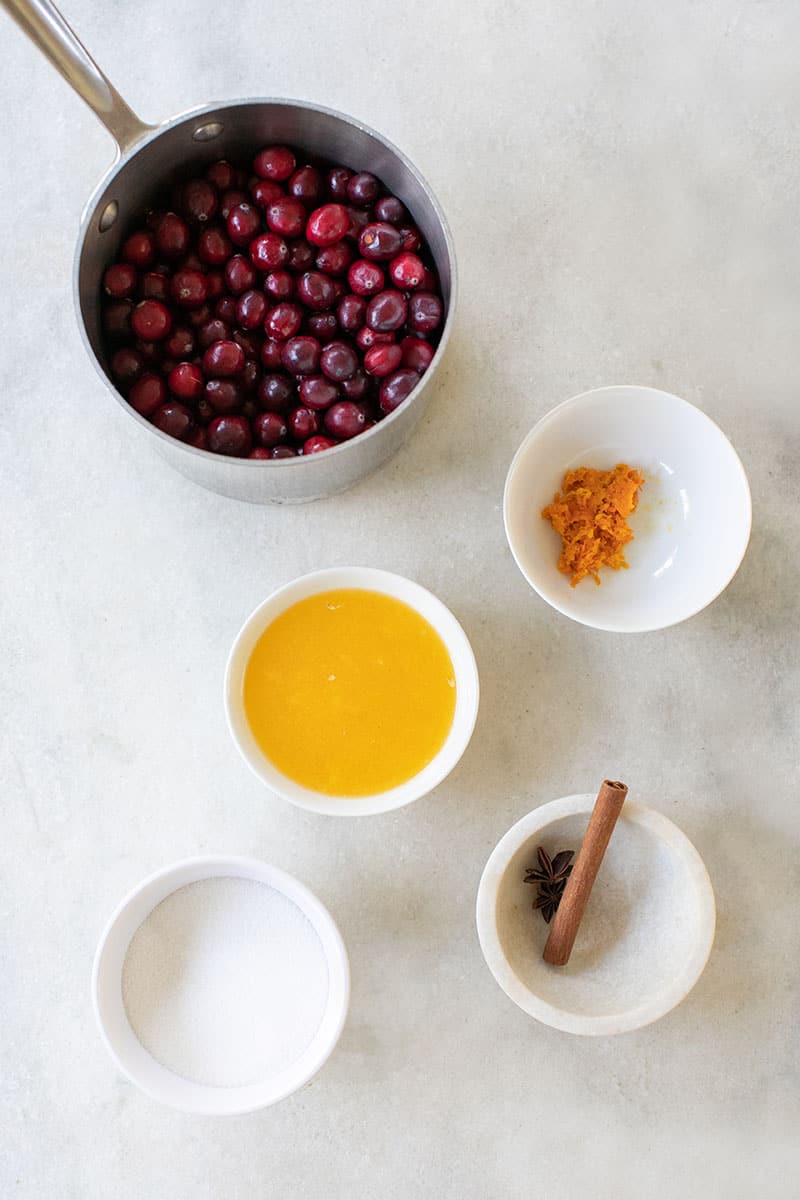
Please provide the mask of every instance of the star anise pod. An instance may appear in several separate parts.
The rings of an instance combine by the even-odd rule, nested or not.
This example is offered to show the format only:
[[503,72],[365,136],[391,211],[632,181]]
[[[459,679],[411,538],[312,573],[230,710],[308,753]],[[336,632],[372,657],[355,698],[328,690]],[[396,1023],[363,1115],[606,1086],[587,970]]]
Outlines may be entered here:
[[568,850],[560,851],[552,859],[540,845],[537,849],[538,867],[527,869],[524,878],[524,882],[539,885],[533,907],[541,912],[545,922],[549,924],[557,909],[568,878],[572,870],[572,861],[575,851]]

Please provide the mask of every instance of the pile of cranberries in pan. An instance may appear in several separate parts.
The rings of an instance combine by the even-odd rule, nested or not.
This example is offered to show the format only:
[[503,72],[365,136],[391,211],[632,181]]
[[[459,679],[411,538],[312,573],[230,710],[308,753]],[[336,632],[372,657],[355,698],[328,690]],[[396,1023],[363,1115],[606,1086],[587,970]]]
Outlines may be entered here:
[[122,244],[118,258],[103,275],[103,319],[110,375],[131,406],[165,433],[200,449],[231,456],[270,459],[318,453],[360,434],[402,404],[432,360],[443,317],[443,304],[430,254],[408,211],[373,175],[339,166],[309,165],[287,146],[268,146],[254,156],[251,174],[224,159],[172,189],[171,208],[150,210]]

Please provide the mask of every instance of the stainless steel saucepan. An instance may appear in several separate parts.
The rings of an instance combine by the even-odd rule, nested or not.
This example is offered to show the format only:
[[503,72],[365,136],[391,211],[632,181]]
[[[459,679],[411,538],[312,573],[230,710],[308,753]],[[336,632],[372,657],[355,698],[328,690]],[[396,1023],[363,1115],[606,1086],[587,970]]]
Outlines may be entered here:
[[[74,265],[74,297],[80,330],[93,364],[127,417],[177,471],[200,485],[222,495],[258,503],[307,501],[340,492],[380,466],[408,437],[429,402],[431,381],[446,347],[453,321],[456,281],[453,243],[442,210],[424,179],[404,155],[378,133],[351,117],[310,103],[276,99],[251,99],[208,105],[174,117],[155,127],[142,122],[122,99],[49,0],[0,0],[1,4],[105,125],[117,143],[117,158],[85,206]],[[285,142],[297,146],[309,153],[374,173],[405,203],[430,246],[438,270],[445,303],[445,321],[436,357],[416,388],[396,411],[353,441],[308,458],[263,461],[229,458],[192,448],[160,432],[127,404],[109,376],[100,323],[101,277],[136,214],[142,210],[157,189],[222,157],[250,156],[261,144]]]

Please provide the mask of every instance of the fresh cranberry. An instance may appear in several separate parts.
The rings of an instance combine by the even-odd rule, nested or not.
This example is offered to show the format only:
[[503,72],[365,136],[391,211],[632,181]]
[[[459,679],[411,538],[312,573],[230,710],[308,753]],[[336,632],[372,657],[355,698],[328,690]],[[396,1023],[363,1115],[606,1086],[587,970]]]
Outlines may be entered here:
[[336,298],[333,282],[329,276],[317,271],[311,271],[303,274],[298,281],[297,288],[298,299],[309,308],[315,311],[330,309]]
[[131,326],[136,335],[146,341],[159,341],[168,336],[172,323],[172,319],[168,310],[161,302],[154,300],[144,300],[135,306],[131,315]]
[[358,259],[350,266],[347,277],[350,288],[356,295],[363,296],[372,295],[382,290],[385,284],[385,278],[383,270],[375,263],[362,259]]
[[205,401],[210,405],[214,412],[228,414],[239,409],[242,402],[242,394],[238,383],[230,379],[210,379],[205,386]]
[[273,459],[291,458],[296,457],[298,453],[296,449],[285,445],[280,445],[273,448],[269,451],[269,457]]
[[409,368],[402,368],[382,381],[378,397],[381,410],[387,414],[395,410],[406,398],[419,382],[419,376],[417,372]]
[[287,424],[283,416],[273,411],[264,411],[253,419],[253,431],[258,442],[263,447],[270,448],[285,440],[288,433]]
[[279,369],[281,365],[282,341],[271,337],[267,337],[262,344],[260,354],[260,360],[263,367],[269,371],[275,371]]
[[345,341],[337,340],[326,345],[320,357],[320,366],[322,371],[327,377],[335,382],[340,383],[354,375],[359,366],[358,356],[352,346]]
[[424,340],[413,336],[408,336],[402,339],[400,346],[402,353],[402,366],[414,369],[421,375],[428,367],[434,356],[434,348]]
[[257,153],[253,161],[253,169],[260,178],[269,179],[281,182],[289,179],[296,167],[295,156],[287,146],[268,146]]
[[122,245],[121,254],[123,259],[133,266],[141,270],[149,268],[155,260],[155,244],[152,234],[147,230],[140,230],[131,234]]
[[247,246],[262,228],[260,215],[256,207],[248,203],[240,203],[231,209],[227,219],[227,232],[232,242],[239,247]]
[[373,297],[368,303],[366,320],[369,327],[375,331],[383,333],[397,330],[405,323],[408,307],[402,292],[392,289],[388,289]]
[[142,357],[144,361],[149,367],[153,368],[161,364],[163,357],[164,348],[161,343],[137,339],[134,344],[134,348]]
[[361,295],[346,295],[341,299],[337,308],[337,319],[342,329],[349,333],[356,333],[364,325],[366,314],[366,301]]
[[396,288],[404,291],[415,290],[421,286],[425,277],[425,268],[420,258],[411,252],[403,252],[390,262],[389,269],[389,275]]
[[218,316],[208,320],[198,328],[197,339],[200,349],[205,350],[217,342],[229,340],[231,336],[230,326]]
[[322,375],[313,375],[301,380],[298,389],[301,402],[306,406],[315,410],[322,410],[328,408],[338,397],[338,388],[328,379]]
[[171,357],[180,360],[189,359],[193,355],[196,343],[195,336],[192,330],[184,326],[175,326],[164,343],[165,352]]
[[278,412],[285,412],[290,406],[295,394],[295,381],[288,375],[278,372],[263,375],[258,387],[258,401],[263,409]]
[[259,330],[245,330],[238,328],[233,330],[231,337],[244,351],[246,358],[258,359],[260,353],[263,340],[263,333]]
[[366,414],[360,406],[348,399],[334,404],[326,411],[324,419],[324,426],[327,433],[334,437],[344,439],[352,438],[362,431],[366,422]]
[[285,341],[281,357],[283,366],[293,375],[311,375],[319,369],[321,348],[319,341],[315,337],[305,336],[297,336]]
[[141,375],[144,369],[144,361],[142,355],[131,347],[122,347],[113,354],[110,361],[111,372],[117,382],[123,387],[129,386]]
[[399,225],[404,219],[406,215],[406,211],[401,201],[396,197],[392,195],[388,195],[381,198],[376,201],[374,207],[375,218],[382,222],[387,222],[394,225]]
[[218,195],[213,185],[204,179],[193,179],[184,185],[181,196],[181,205],[184,216],[190,221],[205,224],[213,218],[218,208]]
[[189,362],[181,362],[170,371],[167,382],[170,391],[176,396],[183,400],[193,401],[199,398],[204,392],[205,382],[203,375],[199,367]]
[[307,456],[315,453],[319,453],[331,448],[338,444],[335,440],[322,436],[314,436],[307,440],[303,446],[303,455]]
[[270,272],[283,267],[289,256],[288,247],[284,239],[277,234],[272,232],[262,234],[251,242],[249,248],[250,257],[254,265],[261,271]]
[[187,322],[195,328],[199,328],[209,320],[211,316],[211,310],[208,304],[205,304],[196,309],[190,310],[186,310],[185,314]]
[[224,276],[228,287],[233,294],[237,295],[254,287],[257,279],[257,274],[251,262],[244,255],[236,254],[227,261],[224,270]]
[[416,227],[409,225],[401,225],[398,229],[402,239],[402,250],[408,252],[417,252],[421,248],[422,242],[421,236]]
[[358,242],[362,232],[366,226],[370,223],[370,210],[348,207],[348,213],[350,221],[346,237],[354,241]]
[[347,185],[347,195],[350,203],[358,207],[370,207],[378,197],[380,186],[378,179],[373,175],[367,172],[359,172],[351,177]]
[[159,219],[155,229],[155,242],[159,253],[168,259],[172,260],[180,258],[186,254],[189,246],[190,236],[189,227],[183,219],[173,212],[167,212]]
[[268,336],[280,340],[286,340],[298,333],[303,319],[303,311],[298,304],[290,302],[281,302],[270,309],[265,320],[265,331]]
[[261,329],[268,307],[267,300],[263,292],[252,289],[243,293],[239,298],[236,309],[238,324],[246,330]]
[[175,270],[198,270],[202,272],[204,265],[195,252],[191,250],[177,265]]
[[292,270],[301,272],[308,269],[313,266],[315,261],[316,251],[312,245],[303,238],[290,242],[287,266]]
[[202,363],[203,369],[208,376],[219,377],[228,377],[238,374],[244,368],[245,354],[241,347],[235,342],[231,340],[221,340],[210,345],[203,355]]
[[299,441],[303,441],[319,432],[319,419],[317,413],[311,409],[301,406],[291,411],[288,416],[287,421],[289,432],[293,438]]
[[262,375],[262,370],[256,358],[252,356],[247,357],[240,377],[241,384],[245,392],[249,394],[257,391]]
[[335,167],[328,172],[327,181],[327,186],[330,196],[336,200],[346,200],[348,185],[352,173],[344,167]]
[[220,198],[220,215],[226,224],[230,215],[235,208],[241,205],[245,205],[249,208],[252,207],[250,203],[250,198],[246,193],[239,189],[234,188],[224,191]]
[[367,373],[379,378],[386,377],[400,367],[404,355],[399,345],[393,344],[379,344],[372,347],[366,352],[364,359],[364,368]]
[[191,436],[187,439],[186,444],[195,448],[203,450],[208,450],[208,443],[206,429],[197,426]]
[[311,312],[306,319],[306,331],[324,345],[330,342],[339,332],[339,323],[333,312]]
[[161,377],[153,373],[146,373],[134,382],[128,395],[128,402],[137,412],[146,417],[150,417],[167,400],[167,391],[165,383]]
[[300,199],[290,196],[283,196],[271,202],[266,211],[266,218],[269,229],[285,238],[295,238],[301,236],[306,224],[307,216],[305,207]]
[[223,273],[219,271],[212,270],[205,273],[207,289],[207,295],[209,300],[215,300],[221,297],[225,293],[226,289]]
[[184,440],[190,436],[194,428],[194,420],[190,411],[186,406],[180,403],[171,401],[161,405],[152,415],[151,420],[156,427],[166,434],[179,440]]
[[167,275],[156,272],[147,272],[142,277],[140,284],[140,291],[142,299],[155,299],[164,303],[169,300],[170,286],[170,281]]
[[198,308],[206,301],[208,291],[206,279],[202,272],[194,270],[180,270],[172,278],[170,288],[173,301],[180,307],[187,308]]
[[334,303],[336,303],[348,293],[348,289],[346,281],[340,278],[333,278],[332,282],[334,293]]
[[312,166],[305,165],[294,172],[288,182],[288,188],[290,195],[300,200],[309,207],[316,203],[322,194],[322,178],[318,170]]
[[137,281],[137,273],[134,267],[128,263],[116,263],[107,268],[103,277],[103,284],[106,294],[115,299],[126,299],[132,297],[136,289]]
[[217,300],[214,309],[215,316],[219,318],[230,326],[235,324],[237,317],[237,301],[234,295],[224,295]]
[[369,393],[371,386],[371,381],[364,371],[359,368],[352,377],[342,382],[341,386],[341,390],[344,396],[348,399],[356,401],[364,399]]
[[343,240],[333,245],[321,248],[316,257],[316,264],[317,269],[332,276],[340,276],[344,274],[354,259],[354,253],[350,245]]
[[295,278],[288,270],[279,270],[268,273],[264,282],[264,291],[276,300],[282,300],[290,298],[295,293]]
[[271,458],[271,451],[268,450],[262,447],[256,447],[250,451],[247,457],[251,460],[267,460]]
[[217,224],[203,229],[198,237],[197,248],[198,258],[205,264],[211,266],[222,266],[233,253],[233,246],[224,229]]
[[403,242],[401,234],[394,226],[386,222],[374,222],[367,225],[362,232],[359,239],[359,249],[363,257],[373,261],[387,261],[395,257],[402,250]]
[[350,220],[347,210],[343,205],[336,203],[329,203],[313,211],[308,219],[306,230],[306,237],[309,242],[318,247],[330,246],[342,239],[349,228]]
[[236,170],[231,163],[225,160],[218,160],[209,167],[206,171],[206,179],[210,181],[219,191],[224,191],[233,187],[237,176]]
[[365,325],[358,332],[356,336],[356,344],[362,351],[366,351],[378,344],[392,343],[395,339],[393,332],[374,331],[371,327]]
[[246,418],[237,416],[226,415],[213,418],[207,429],[208,447],[212,452],[230,456],[245,457],[249,454],[252,444],[252,437],[249,423]]
[[408,327],[416,332],[427,333],[431,332],[437,328],[441,321],[443,313],[443,307],[441,299],[435,294],[428,292],[417,292],[410,297],[408,308]]
[[266,180],[258,179],[251,184],[250,188],[250,192],[253,202],[263,209],[285,194],[280,184],[270,180]]
[[[215,408],[205,394],[196,402],[195,409],[196,418],[202,425],[206,425],[212,420],[216,414]],[[213,384],[223,384],[228,385],[231,381],[209,381]],[[230,385],[235,388],[235,385]]]

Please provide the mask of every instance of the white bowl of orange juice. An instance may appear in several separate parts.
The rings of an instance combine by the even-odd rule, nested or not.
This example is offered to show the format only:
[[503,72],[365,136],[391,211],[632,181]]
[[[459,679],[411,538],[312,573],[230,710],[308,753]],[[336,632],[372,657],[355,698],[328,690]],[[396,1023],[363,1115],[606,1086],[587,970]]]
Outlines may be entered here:
[[449,774],[464,753],[473,732],[480,697],[477,667],[469,641],[458,621],[440,600],[415,582],[384,570],[343,566],[309,573],[276,590],[250,615],[235,640],[226,669],[224,694],[229,730],[247,765],[273,792],[301,808],[330,815],[368,815],[395,810],[427,794]]

